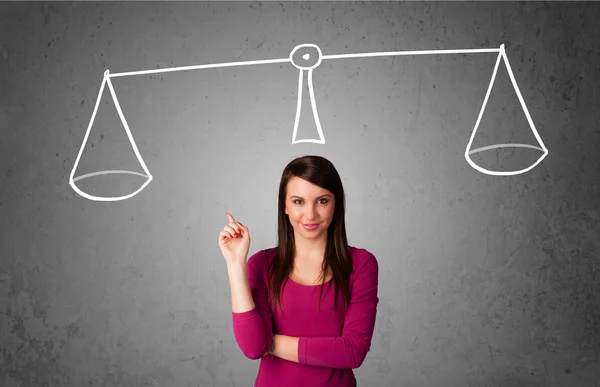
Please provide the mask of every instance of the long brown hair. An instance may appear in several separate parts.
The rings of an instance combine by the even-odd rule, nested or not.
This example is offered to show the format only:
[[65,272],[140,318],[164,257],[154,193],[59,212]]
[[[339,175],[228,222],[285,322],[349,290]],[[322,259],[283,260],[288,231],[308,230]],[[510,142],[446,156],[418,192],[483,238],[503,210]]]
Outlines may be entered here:
[[[335,205],[333,219],[327,231],[327,242],[321,274],[321,284],[323,284],[328,266],[332,273],[332,281],[328,282],[327,293],[333,281],[335,288],[334,307],[337,308],[337,296],[340,289],[344,298],[346,308],[350,302],[350,275],[353,269],[351,253],[347,240],[345,225],[345,197],[342,182],[337,171],[331,162],[324,157],[312,155],[309,155],[292,160],[283,171],[279,187],[278,206],[278,243],[275,257],[269,265],[268,275],[274,309],[278,302],[283,314],[283,309],[281,301],[282,286],[286,284],[293,267],[293,258],[295,242],[293,228],[285,212],[285,207],[288,181],[294,177],[298,177],[334,193]],[[320,309],[323,286],[322,285],[318,304]]]

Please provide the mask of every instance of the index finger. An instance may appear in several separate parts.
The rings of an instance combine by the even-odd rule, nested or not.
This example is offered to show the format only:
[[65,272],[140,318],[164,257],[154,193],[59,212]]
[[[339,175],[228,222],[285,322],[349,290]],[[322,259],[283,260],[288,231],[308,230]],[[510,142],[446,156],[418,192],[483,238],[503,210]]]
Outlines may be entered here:
[[226,213],[226,214],[228,217],[230,221],[230,222],[237,223],[233,217],[230,213]]

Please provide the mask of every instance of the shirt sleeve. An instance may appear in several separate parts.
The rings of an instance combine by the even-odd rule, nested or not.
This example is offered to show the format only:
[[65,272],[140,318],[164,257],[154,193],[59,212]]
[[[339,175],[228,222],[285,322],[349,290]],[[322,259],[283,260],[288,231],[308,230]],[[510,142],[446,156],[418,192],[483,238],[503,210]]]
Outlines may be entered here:
[[245,312],[239,313],[232,312],[232,323],[235,338],[239,347],[244,355],[248,358],[254,360],[261,359],[270,347],[273,341],[272,328],[272,314],[268,302],[268,289],[262,277],[257,272],[257,262],[264,263],[264,259],[259,260],[259,254],[265,254],[263,249],[250,258],[247,263],[249,284],[253,299],[255,303],[255,308]]
[[375,324],[378,300],[378,262],[372,254],[359,270],[355,279],[351,293],[351,298],[346,313],[341,337],[300,337],[298,344],[298,362],[305,365],[346,369],[360,367],[369,352]]

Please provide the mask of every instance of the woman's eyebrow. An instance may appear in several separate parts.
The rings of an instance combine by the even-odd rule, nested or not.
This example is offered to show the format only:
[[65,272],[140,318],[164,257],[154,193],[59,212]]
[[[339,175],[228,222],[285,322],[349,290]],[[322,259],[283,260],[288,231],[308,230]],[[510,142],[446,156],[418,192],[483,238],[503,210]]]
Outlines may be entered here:
[[[316,198],[328,197],[331,197],[331,195],[327,194],[323,195],[322,195]],[[303,199],[302,197],[295,195],[294,195],[289,198],[294,198],[294,197],[298,198]]]

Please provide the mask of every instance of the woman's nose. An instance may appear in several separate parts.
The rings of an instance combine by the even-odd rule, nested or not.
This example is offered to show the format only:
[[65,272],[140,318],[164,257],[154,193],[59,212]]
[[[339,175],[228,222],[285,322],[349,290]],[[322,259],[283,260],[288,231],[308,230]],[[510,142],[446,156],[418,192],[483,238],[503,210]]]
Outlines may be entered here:
[[316,211],[315,210],[312,206],[308,206],[306,207],[306,211],[305,213],[307,218],[311,219],[313,218]]

